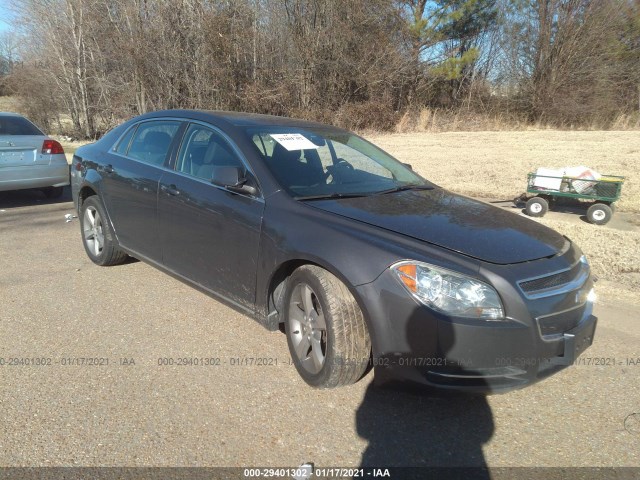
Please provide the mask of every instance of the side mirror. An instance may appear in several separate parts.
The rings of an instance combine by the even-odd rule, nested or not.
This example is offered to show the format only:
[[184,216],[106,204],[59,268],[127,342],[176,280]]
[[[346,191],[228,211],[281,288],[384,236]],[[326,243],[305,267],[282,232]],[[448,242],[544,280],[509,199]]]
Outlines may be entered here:
[[402,164],[410,170],[413,171],[413,168],[411,164],[407,163],[404,163]]
[[231,191],[241,193],[246,193],[252,195],[256,195],[257,191],[255,187],[246,184],[247,180],[244,175],[243,171],[240,167],[230,166],[219,166],[213,168],[212,179],[212,184],[219,186],[224,187]]

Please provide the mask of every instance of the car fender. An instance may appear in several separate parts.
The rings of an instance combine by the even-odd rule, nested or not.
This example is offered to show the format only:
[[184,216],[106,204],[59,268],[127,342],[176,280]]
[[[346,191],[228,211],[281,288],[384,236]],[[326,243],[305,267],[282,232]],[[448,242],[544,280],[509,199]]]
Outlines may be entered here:
[[477,276],[480,262],[432,245],[350,219],[307,206],[288,198],[267,199],[261,237],[256,284],[256,312],[269,315],[269,299],[275,276],[279,274],[284,266],[307,263],[316,264],[338,277],[350,290],[358,302],[362,305],[355,287],[373,282],[394,263],[401,260],[412,259],[450,267],[455,264],[459,272]]
[[[81,178],[81,180],[77,190],[77,196],[74,200],[76,210],[80,216],[81,201],[82,199],[80,193],[83,189],[88,188],[95,192],[103,206],[105,205],[102,189],[100,188],[102,177],[94,168],[87,168]],[[104,208],[108,223],[114,233],[116,241],[119,245],[118,234],[114,226],[107,208]]]

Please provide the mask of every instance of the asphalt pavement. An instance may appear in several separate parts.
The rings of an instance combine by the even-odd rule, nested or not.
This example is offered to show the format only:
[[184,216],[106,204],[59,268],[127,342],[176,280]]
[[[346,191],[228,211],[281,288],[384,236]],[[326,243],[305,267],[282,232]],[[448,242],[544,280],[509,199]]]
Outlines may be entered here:
[[315,390],[304,384],[291,364],[284,334],[266,331],[259,324],[138,260],[107,269],[93,265],[83,251],[77,218],[65,222],[65,214],[75,214],[67,190],[61,200],[47,200],[38,192],[11,193],[0,196],[0,466],[297,466],[309,461],[318,466],[452,466],[527,467],[640,466],[640,321],[637,305],[598,303],[596,310],[599,320],[595,341],[574,366],[538,384],[519,391],[493,396],[442,396],[421,392],[374,388],[371,374],[355,385],[337,390]]

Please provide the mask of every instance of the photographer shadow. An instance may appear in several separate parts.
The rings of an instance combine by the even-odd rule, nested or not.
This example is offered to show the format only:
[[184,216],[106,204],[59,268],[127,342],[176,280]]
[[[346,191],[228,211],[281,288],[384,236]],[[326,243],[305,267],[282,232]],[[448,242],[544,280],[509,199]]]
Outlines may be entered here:
[[[423,467],[402,469],[402,478],[491,478],[485,460],[482,448],[492,437],[494,430],[493,414],[484,394],[466,394],[409,384],[389,383],[382,387],[372,382],[367,389],[362,402],[356,413],[356,427],[358,435],[370,442],[362,456],[360,466],[380,468],[401,467]],[[407,334],[412,352],[419,352],[421,338],[428,334],[423,316],[417,310],[408,323]],[[440,335],[441,356],[445,358],[455,341],[453,325],[449,328],[440,324],[438,328],[447,330],[446,335]],[[483,380],[474,380],[474,386],[484,386]],[[473,375],[472,371],[465,369],[465,375]]]

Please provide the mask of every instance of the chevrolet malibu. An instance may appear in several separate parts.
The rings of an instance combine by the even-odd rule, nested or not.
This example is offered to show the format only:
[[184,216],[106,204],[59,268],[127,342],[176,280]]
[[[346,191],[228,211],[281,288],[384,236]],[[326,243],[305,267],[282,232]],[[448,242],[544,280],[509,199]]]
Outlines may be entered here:
[[293,363],[303,380],[315,387],[338,387],[356,382],[374,367],[376,383],[401,380],[437,387],[474,392],[503,392],[528,385],[569,366],[592,342],[597,320],[593,315],[593,282],[587,260],[571,240],[529,219],[450,192],[430,182],[371,143],[350,132],[321,124],[279,117],[226,112],[188,111],[159,111],[139,116],[115,128],[95,143],[78,149],[72,164],[72,191],[86,253],[93,262],[103,266],[120,264],[131,255],[195,287],[274,330],[284,329]]

